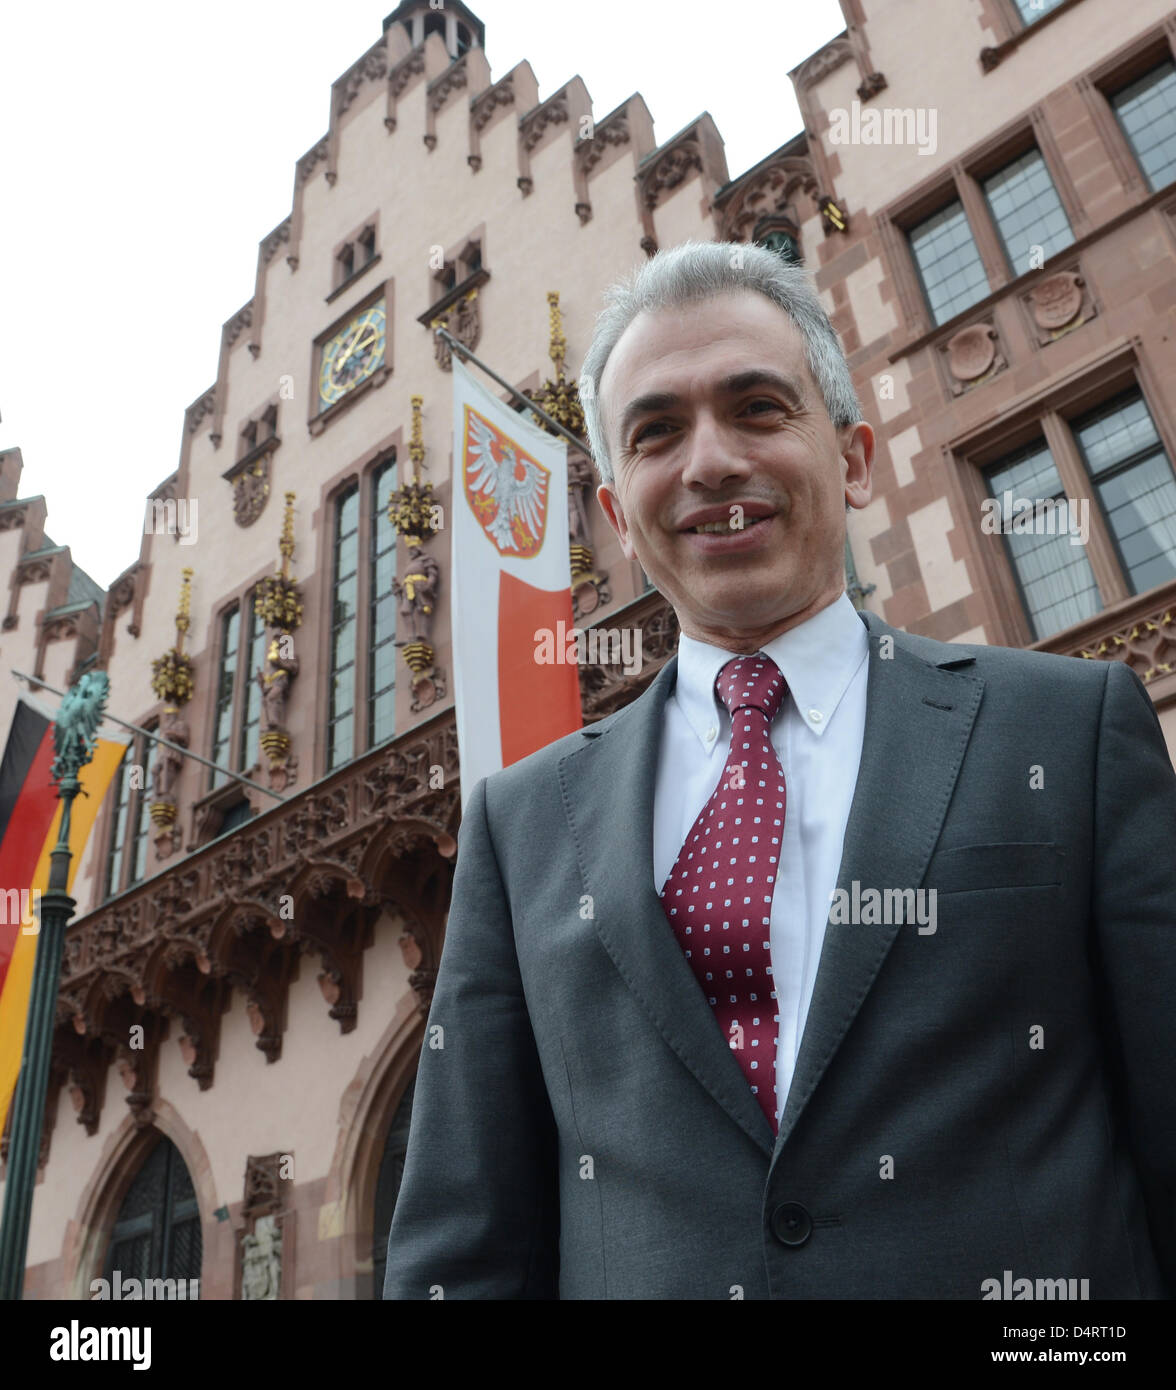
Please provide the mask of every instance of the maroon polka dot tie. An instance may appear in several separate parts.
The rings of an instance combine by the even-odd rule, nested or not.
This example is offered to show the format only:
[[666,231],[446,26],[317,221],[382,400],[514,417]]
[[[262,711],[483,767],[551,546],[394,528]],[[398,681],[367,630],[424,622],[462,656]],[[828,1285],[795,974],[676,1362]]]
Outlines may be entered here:
[[784,771],[769,738],[771,725],[788,689],[777,664],[763,653],[731,659],[720,671],[714,688],[732,715],[732,741],[719,783],[688,834],[660,895],[670,924],[728,1042],[773,1129],[777,1132],[775,1080],[778,1018],[770,955],[770,910],[777,874],[786,803]]

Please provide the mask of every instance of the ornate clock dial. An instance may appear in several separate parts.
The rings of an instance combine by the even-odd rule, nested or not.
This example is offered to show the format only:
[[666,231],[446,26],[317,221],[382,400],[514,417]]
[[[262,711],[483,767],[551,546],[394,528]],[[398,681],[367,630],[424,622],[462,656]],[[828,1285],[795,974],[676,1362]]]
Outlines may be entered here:
[[370,376],[384,362],[386,335],[385,305],[380,301],[355,317],[323,345],[319,379],[320,409],[325,409]]

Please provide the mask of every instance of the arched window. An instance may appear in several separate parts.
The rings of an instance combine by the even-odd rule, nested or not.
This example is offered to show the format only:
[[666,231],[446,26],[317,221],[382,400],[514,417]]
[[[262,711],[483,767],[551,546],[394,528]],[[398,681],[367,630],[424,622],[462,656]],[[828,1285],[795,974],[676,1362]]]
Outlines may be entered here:
[[130,1279],[198,1279],[203,1255],[199,1210],[191,1178],[178,1150],[170,1140],[162,1136],[141,1166],[123,1200],[110,1240],[104,1270],[106,1280],[111,1282],[117,1269],[123,1283]]
[[776,227],[756,237],[758,243],[768,249],[774,251],[789,263],[798,265],[804,263],[797,237],[785,228]]
[[387,1135],[376,1188],[373,1245],[373,1299],[382,1300],[390,1228],[403,1174],[415,1082],[415,1077],[410,1082],[395,1112]]

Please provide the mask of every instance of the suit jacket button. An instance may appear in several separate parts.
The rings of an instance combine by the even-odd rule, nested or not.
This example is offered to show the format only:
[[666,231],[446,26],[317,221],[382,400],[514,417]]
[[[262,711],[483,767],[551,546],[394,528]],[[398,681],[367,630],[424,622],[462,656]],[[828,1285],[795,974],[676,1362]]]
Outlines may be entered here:
[[772,1231],[777,1240],[787,1246],[799,1247],[805,1243],[811,1234],[813,1226],[811,1216],[803,1206],[797,1203],[783,1203],[773,1210],[770,1221]]

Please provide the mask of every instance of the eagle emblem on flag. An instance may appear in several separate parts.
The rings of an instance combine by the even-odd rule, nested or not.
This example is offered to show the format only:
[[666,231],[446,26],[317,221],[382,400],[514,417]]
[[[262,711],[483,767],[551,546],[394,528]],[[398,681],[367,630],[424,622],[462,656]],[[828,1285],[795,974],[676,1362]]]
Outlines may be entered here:
[[517,443],[467,404],[465,410],[463,476],[466,499],[483,530],[501,555],[527,558],[539,552],[546,532],[550,471],[520,448]]

